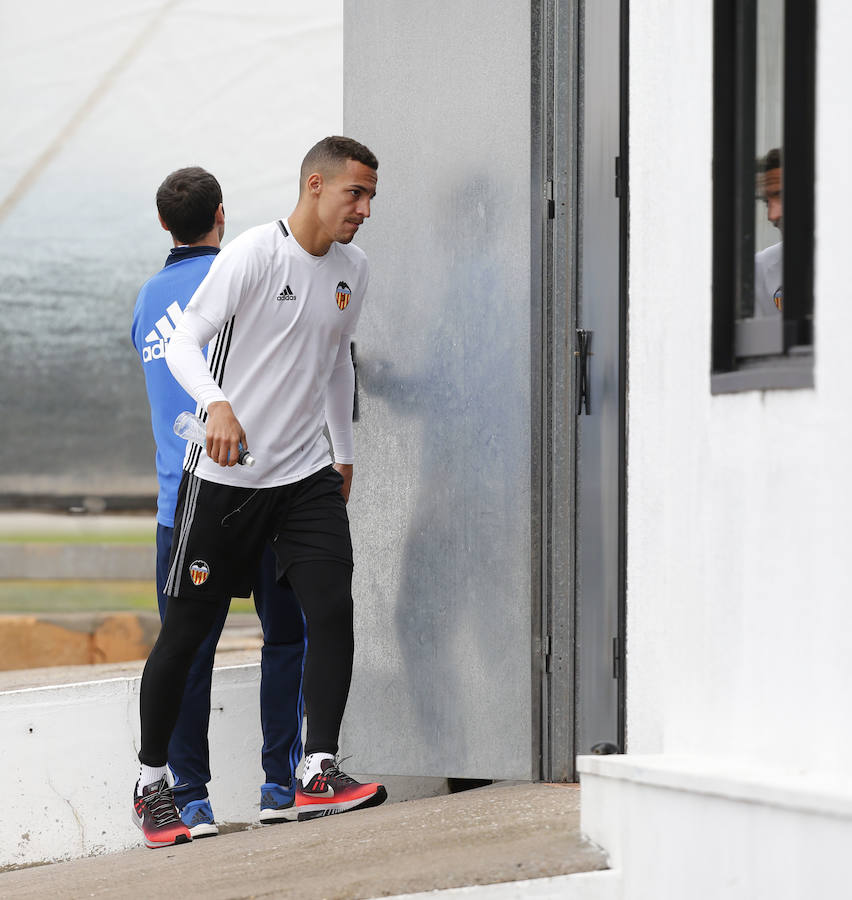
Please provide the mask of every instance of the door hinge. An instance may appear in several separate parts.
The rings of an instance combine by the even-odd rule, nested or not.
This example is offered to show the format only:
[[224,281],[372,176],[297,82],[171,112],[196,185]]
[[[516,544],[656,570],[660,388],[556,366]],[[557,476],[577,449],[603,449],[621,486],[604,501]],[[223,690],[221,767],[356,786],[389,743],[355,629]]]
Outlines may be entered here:
[[548,219],[555,219],[555,214],[554,187],[552,178],[545,181],[545,196]]
[[613,678],[617,680],[621,678],[622,669],[621,648],[621,644],[619,639],[617,636],[612,638],[613,671]]
[[620,156],[616,156],[614,161],[615,167],[615,180],[614,189],[616,198],[621,198],[623,194],[623,176]]

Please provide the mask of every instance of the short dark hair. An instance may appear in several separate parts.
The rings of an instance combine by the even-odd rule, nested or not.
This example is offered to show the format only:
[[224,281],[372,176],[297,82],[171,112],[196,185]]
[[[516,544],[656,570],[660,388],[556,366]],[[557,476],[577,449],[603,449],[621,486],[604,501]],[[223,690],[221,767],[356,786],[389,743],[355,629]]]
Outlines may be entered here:
[[330,136],[321,140],[310,149],[303,160],[300,173],[300,194],[303,189],[308,176],[314,172],[327,173],[335,173],[350,159],[357,161],[370,168],[377,170],[379,165],[376,156],[366,146],[351,138],[340,136]]
[[222,201],[222,193],[220,185],[214,176],[202,168],[195,166],[176,170],[167,177],[157,190],[156,199],[158,212],[174,238],[182,244],[193,244],[214,229],[216,212]]
[[758,163],[759,172],[765,172],[782,167],[782,152],[780,148],[771,148],[766,154]]

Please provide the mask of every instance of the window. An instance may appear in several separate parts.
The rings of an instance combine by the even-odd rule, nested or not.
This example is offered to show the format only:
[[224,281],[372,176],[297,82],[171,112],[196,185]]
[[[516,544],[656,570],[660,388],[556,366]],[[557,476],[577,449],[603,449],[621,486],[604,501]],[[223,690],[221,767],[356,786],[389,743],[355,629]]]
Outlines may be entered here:
[[813,387],[813,231],[815,33],[815,0],[714,0],[713,303],[711,390],[715,393],[753,389]]

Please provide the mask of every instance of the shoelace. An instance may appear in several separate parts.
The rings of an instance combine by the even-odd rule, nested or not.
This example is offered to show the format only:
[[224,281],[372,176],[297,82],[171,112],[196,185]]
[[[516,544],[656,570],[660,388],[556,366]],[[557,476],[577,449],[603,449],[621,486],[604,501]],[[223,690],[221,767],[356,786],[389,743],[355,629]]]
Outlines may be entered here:
[[345,784],[356,783],[354,778],[351,777],[341,771],[337,764],[325,768],[322,774],[334,779]]
[[181,821],[174,804],[172,789],[164,785],[157,792],[147,795],[144,799],[144,803],[153,818],[156,825],[162,826]]

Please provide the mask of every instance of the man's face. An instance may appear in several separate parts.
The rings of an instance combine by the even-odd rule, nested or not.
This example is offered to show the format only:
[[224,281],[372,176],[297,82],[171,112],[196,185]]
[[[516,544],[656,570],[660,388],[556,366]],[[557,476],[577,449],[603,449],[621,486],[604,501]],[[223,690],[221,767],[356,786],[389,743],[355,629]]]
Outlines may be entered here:
[[349,159],[337,174],[323,180],[320,192],[317,213],[324,230],[333,241],[346,244],[352,241],[359,227],[370,214],[370,202],[376,195],[377,171],[357,161]]
[[783,232],[783,172],[781,168],[768,169],[763,175],[763,197],[767,204],[767,218],[776,227]]

